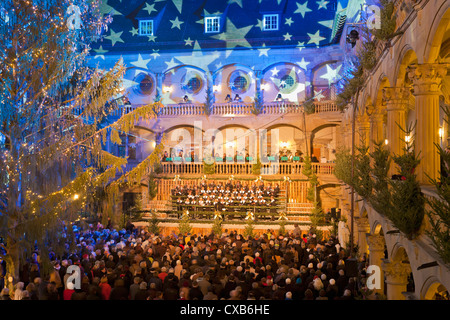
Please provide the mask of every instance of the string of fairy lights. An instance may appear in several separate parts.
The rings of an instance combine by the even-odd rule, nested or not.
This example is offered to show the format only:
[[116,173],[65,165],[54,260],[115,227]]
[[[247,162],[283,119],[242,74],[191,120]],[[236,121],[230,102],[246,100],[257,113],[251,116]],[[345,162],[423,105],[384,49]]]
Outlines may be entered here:
[[[50,18],[50,22],[53,24],[54,30],[62,32],[67,32],[67,11],[59,10],[55,16]],[[23,1],[26,5],[30,7],[33,13],[33,18],[43,18],[43,15],[49,8],[38,6],[35,1]],[[104,20],[96,21],[90,21],[85,24],[92,26],[91,30],[96,29],[96,36],[100,36],[101,31],[107,28],[108,22],[111,17],[107,16]],[[7,149],[2,156],[4,164],[7,163],[5,167],[9,172],[7,176],[11,176],[11,181],[15,183],[16,175],[11,173],[9,165],[14,161],[21,162],[21,158],[15,160]],[[21,66],[19,59],[15,58],[9,63],[5,63],[2,69],[2,74],[14,72]],[[89,4],[90,8],[86,7],[78,7],[79,13],[98,10],[99,6],[99,1],[91,1]],[[36,59],[44,56],[47,52],[37,46],[30,51],[31,56]],[[262,124],[255,129],[257,130],[266,127],[279,120],[284,116],[292,111],[286,109],[286,112],[268,122]],[[126,134],[148,142],[153,141],[135,133],[127,132],[111,127],[112,130],[116,130],[121,134]],[[49,96],[52,91],[51,83],[41,85],[41,93],[44,97]],[[320,92],[303,102],[301,106],[316,99],[320,94]],[[95,123],[86,117],[79,117],[84,123],[93,124]],[[31,198],[33,196],[39,198],[43,195],[36,194],[29,190],[27,192]],[[79,15],[73,22],[76,28],[82,23],[78,21]],[[34,149],[33,145],[29,146],[25,144],[21,146],[30,150]],[[68,12],[70,14],[77,14],[78,12],[72,6],[72,10]],[[9,190],[9,184],[6,189],[0,192],[6,194]],[[5,102],[5,95],[2,93],[2,106]],[[86,45],[83,50],[85,54],[89,51]],[[21,26],[22,32],[26,32],[26,26]],[[53,152],[61,152],[62,150],[57,147]],[[4,53],[2,63],[7,59]],[[55,3],[47,2],[49,7]],[[57,1],[55,2],[70,3],[67,1]],[[13,22],[13,16],[8,19]],[[343,80],[343,77],[336,82],[337,83]],[[61,192],[57,190],[54,194]],[[81,0],[80,5],[84,4]],[[71,0],[70,4],[73,5]]]

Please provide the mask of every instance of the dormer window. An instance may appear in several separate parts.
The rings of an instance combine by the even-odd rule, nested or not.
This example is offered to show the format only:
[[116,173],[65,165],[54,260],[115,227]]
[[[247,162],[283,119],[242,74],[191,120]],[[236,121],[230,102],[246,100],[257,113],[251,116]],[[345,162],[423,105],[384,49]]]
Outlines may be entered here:
[[220,17],[205,17],[205,33],[216,33],[220,32]]
[[140,20],[139,23],[139,35],[145,36],[149,36],[153,35],[154,29],[153,24],[153,20]]
[[267,14],[263,15],[263,30],[266,31],[274,31],[279,29],[279,15],[277,14]]

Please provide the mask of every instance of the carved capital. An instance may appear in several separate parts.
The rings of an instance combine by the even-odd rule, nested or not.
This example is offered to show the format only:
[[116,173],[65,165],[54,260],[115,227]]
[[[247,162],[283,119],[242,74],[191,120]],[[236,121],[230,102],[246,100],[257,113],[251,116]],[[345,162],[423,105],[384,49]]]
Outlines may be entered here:
[[357,118],[358,124],[360,128],[367,128],[368,131],[370,123],[369,120],[369,116],[365,113],[361,115],[358,115]]
[[370,226],[369,221],[367,217],[361,218],[363,217],[359,217],[355,219],[356,225],[357,223],[358,231],[361,232],[368,233],[370,230]]
[[413,81],[414,95],[439,94],[442,80],[447,74],[448,64],[434,63],[426,63],[424,64],[416,64],[409,66],[407,70],[408,77]]
[[387,259],[382,259],[382,268],[386,277],[386,282],[392,284],[406,285],[408,282],[408,277],[411,272],[411,268],[409,263],[404,263],[400,261],[393,261],[391,262]]
[[384,237],[380,235],[366,234],[366,239],[369,246],[369,251],[384,251],[385,247],[385,241]]
[[382,89],[383,95],[383,99],[386,104],[387,111],[406,111],[409,101],[410,93],[409,88],[403,87],[387,87]]

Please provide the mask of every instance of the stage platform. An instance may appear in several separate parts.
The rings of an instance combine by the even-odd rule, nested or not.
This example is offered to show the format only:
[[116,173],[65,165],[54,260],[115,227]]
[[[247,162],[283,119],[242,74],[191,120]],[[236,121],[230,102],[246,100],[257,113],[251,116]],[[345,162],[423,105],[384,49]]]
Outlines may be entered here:
[[[253,233],[259,235],[265,233],[269,230],[273,230],[277,232],[280,228],[280,221],[260,222],[256,221],[253,225],[254,228]],[[212,221],[196,222],[190,222],[191,228],[192,226],[191,234],[210,234],[213,223]],[[222,231],[229,230],[227,231],[236,230],[238,234],[243,234],[247,225],[247,223],[243,221],[236,221],[230,222],[224,221],[222,225]],[[159,222],[158,226],[163,234],[171,234],[172,232],[179,233],[179,223],[175,219],[172,223],[167,221]],[[321,226],[316,227],[323,232],[324,236],[329,236],[332,230],[332,226]],[[307,233],[310,228],[310,224],[302,224],[298,223],[299,227],[303,233]],[[143,220],[138,222],[132,222],[136,226],[148,226],[149,220]],[[295,228],[291,220],[285,226],[286,232],[290,232]]]

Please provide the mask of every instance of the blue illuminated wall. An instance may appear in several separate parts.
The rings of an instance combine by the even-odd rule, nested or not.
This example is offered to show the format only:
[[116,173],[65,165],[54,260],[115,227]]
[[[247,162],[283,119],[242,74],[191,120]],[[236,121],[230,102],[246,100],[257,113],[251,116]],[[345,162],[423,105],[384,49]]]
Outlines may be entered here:
[[[100,8],[103,14],[112,16],[113,21],[105,32],[105,38],[93,45],[91,63],[105,69],[112,67],[120,57],[128,68],[124,85],[127,89],[132,104],[141,104],[153,101],[159,92],[164,104],[178,103],[184,95],[188,95],[190,101],[200,103],[205,101],[207,87],[215,88],[215,102],[223,102],[227,94],[234,96],[237,92],[245,102],[253,102],[257,89],[263,89],[264,101],[273,101],[280,92],[287,101],[302,101],[313,94],[319,99],[329,99],[331,94],[328,89],[340,76],[343,54],[339,41],[346,14],[347,0],[314,1],[268,0],[230,0],[226,1],[208,0],[166,0],[144,1],[105,0]],[[278,29],[273,31],[263,31],[263,18],[265,14],[278,15]],[[205,33],[204,21],[208,17],[219,17],[220,29],[218,33]],[[153,20],[153,35],[147,36],[139,35],[139,23],[141,19]]]

